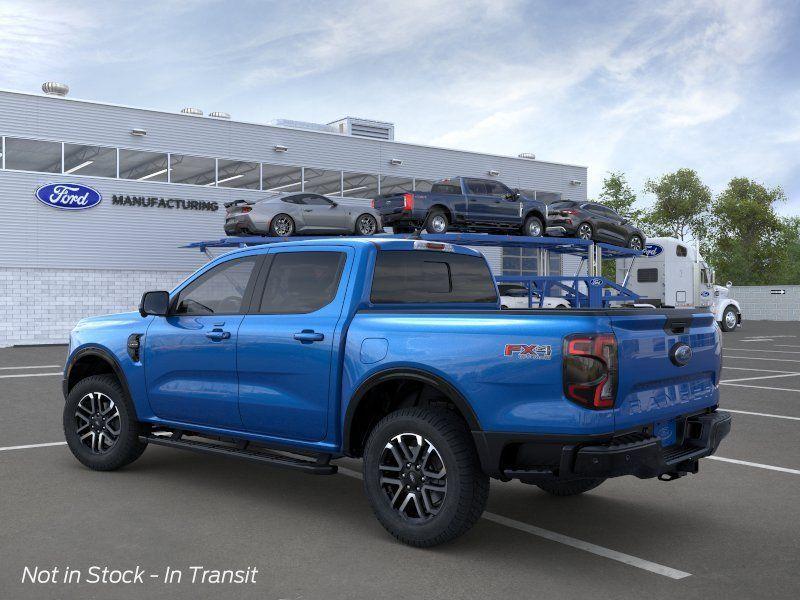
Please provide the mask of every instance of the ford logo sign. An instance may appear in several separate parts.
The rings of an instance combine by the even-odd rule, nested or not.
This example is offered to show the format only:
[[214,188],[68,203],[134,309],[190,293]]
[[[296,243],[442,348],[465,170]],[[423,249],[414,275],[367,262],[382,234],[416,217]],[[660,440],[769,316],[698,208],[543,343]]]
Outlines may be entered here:
[[593,278],[589,280],[589,285],[594,286],[602,286],[603,284],[603,280],[599,278]]
[[710,292],[708,291],[702,291],[700,295],[703,297],[707,297],[710,296]]
[[688,364],[693,356],[693,352],[691,348],[687,343],[679,342],[674,345],[670,351],[670,359],[675,365],[680,367]]
[[45,205],[65,210],[78,210],[87,209],[95,206],[101,202],[102,196],[99,192],[85,185],[77,184],[56,183],[41,186],[35,190],[35,194],[36,198]]
[[647,244],[642,252],[644,257],[653,257],[658,255],[663,252],[663,247],[657,244]]

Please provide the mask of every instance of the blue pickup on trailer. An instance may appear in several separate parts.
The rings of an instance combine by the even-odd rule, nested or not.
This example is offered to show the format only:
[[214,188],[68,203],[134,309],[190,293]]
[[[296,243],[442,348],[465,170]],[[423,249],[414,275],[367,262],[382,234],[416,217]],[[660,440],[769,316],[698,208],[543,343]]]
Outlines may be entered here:
[[64,379],[64,432],[71,451],[85,465],[96,470],[115,470],[132,462],[151,444],[242,458],[317,474],[335,474],[337,457],[363,457],[364,490],[380,523],[399,540],[418,547],[440,544],[466,532],[480,516],[488,498],[489,480],[521,480],[560,497],[589,491],[610,477],[625,475],[669,480],[698,471],[698,459],[713,454],[732,426],[729,414],[718,410],[721,361],[720,333],[711,312],[670,309],[600,308],[500,310],[497,287],[484,257],[475,250],[435,239],[327,238],[246,245],[213,259],[173,290],[145,293],[138,312],[82,319],[72,332]]

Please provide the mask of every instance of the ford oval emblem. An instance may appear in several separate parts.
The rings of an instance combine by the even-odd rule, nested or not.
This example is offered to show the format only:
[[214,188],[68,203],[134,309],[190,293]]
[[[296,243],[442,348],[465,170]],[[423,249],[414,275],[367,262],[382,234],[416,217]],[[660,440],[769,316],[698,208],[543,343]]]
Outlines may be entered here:
[[663,252],[663,247],[657,244],[647,244],[642,252],[644,257],[655,257]]
[[602,286],[603,284],[603,280],[599,278],[593,278],[589,280],[589,284],[592,286]]
[[38,187],[35,192],[36,198],[44,204],[53,207],[64,210],[79,210],[91,208],[100,203],[102,199],[102,195],[97,191],[87,186],[75,183],[52,183]]
[[708,291],[702,291],[700,295],[703,297],[707,297],[710,296],[710,292]]
[[674,345],[670,351],[670,359],[675,365],[680,367],[688,364],[693,356],[692,348],[687,343],[679,342]]

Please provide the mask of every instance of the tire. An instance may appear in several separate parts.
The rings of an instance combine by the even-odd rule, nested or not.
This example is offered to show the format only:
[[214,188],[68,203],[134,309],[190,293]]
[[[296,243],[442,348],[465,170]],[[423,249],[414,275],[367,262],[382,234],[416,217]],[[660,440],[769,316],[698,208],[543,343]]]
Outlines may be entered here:
[[270,235],[276,237],[290,237],[295,231],[295,224],[292,218],[288,215],[281,213],[271,219],[269,230]]
[[522,235],[532,237],[540,237],[544,236],[545,232],[544,226],[542,220],[536,216],[530,216],[525,219],[522,231]]
[[[69,393],[64,406],[63,423],[65,438],[72,453],[81,463],[93,470],[104,471],[116,470],[129,464],[138,459],[147,447],[147,443],[139,441],[139,435],[146,429],[137,421],[133,405],[117,379],[110,375],[99,375],[86,378],[78,382]],[[96,417],[105,418],[104,421],[94,419]],[[87,432],[92,435],[86,438]]]
[[644,249],[644,242],[642,238],[638,235],[632,235],[628,241],[627,247],[631,249],[640,250]]
[[587,239],[591,240],[594,236],[594,232],[592,227],[590,223],[586,222],[580,224],[576,230],[575,237],[582,239]]
[[428,234],[442,234],[446,233],[449,226],[449,221],[445,212],[440,209],[433,209],[428,215],[425,222],[424,228]]
[[[363,478],[365,493],[378,520],[388,532],[401,542],[416,547],[430,547],[453,540],[468,531],[480,517],[486,505],[489,491],[489,478],[481,470],[474,444],[465,423],[454,413],[446,409],[405,408],[387,415],[371,431],[364,451]],[[418,482],[422,493],[412,490]],[[399,484],[386,481],[387,476]],[[419,462],[419,455],[427,457]],[[406,491],[401,482],[406,482]]]
[[554,481],[542,482],[535,484],[542,490],[552,495],[562,497],[578,495],[593,489],[597,487],[605,481],[605,478],[588,478],[565,481]]
[[735,330],[738,325],[738,314],[735,308],[731,306],[728,306],[723,313],[722,319],[720,323],[720,327],[723,332],[730,332]]
[[355,222],[355,235],[366,236],[375,235],[378,231],[378,225],[377,221],[373,215],[366,213],[359,215]]

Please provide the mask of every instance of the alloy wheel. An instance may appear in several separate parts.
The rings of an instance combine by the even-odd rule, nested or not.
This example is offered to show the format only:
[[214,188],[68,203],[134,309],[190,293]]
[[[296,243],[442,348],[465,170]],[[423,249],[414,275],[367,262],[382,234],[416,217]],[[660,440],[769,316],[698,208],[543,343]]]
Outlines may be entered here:
[[630,241],[628,246],[632,249],[637,250],[642,250],[642,239],[637,236],[633,236]]
[[372,216],[368,215],[362,215],[358,221],[358,229],[360,234],[366,236],[374,234],[377,228],[377,225],[375,220]]
[[577,234],[577,237],[581,239],[592,239],[592,230],[590,225],[584,223],[579,226]]
[[542,234],[542,226],[540,222],[536,219],[531,219],[528,226],[527,235],[531,237],[540,237]]
[[418,523],[428,521],[437,515],[444,503],[447,491],[447,478],[445,465],[439,452],[429,440],[417,434],[411,433],[402,433],[393,437],[385,446],[379,465],[380,485],[390,505],[402,518]]
[[287,236],[291,234],[293,229],[292,223],[289,217],[283,216],[278,216],[273,223],[273,228],[277,236]]
[[442,215],[435,215],[431,220],[430,224],[434,234],[446,233],[447,223],[446,218]]
[[732,329],[736,326],[737,322],[737,318],[736,313],[732,310],[728,310],[725,315],[725,323],[728,328]]
[[94,453],[103,454],[109,451],[118,441],[121,431],[121,420],[119,411],[113,400],[108,396],[100,392],[89,392],[78,401],[75,416],[76,432],[81,443],[86,446]]

